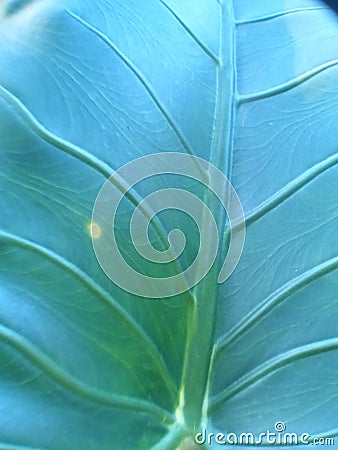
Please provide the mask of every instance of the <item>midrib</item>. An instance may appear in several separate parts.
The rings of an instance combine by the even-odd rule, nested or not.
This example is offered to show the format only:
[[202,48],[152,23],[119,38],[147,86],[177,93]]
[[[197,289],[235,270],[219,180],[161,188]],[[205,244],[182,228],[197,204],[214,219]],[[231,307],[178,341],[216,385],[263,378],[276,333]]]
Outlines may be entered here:
[[[206,279],[195,288],[194,294],[195,302],[189,304],[188,322],[189,320],[188,342],[181,386],[181,393],[184,397],[181,407],[183,411],[184,420],[187,427],[190,431],[196,431],[205,421],[205,405],[208,394],[208,378],[215,331],[215,318],[217,303],[217,277],[221,264],[214,264]],[[232,170],[233,134],[235,115],[235,96],[236,82],[235,59],[235,38],[233,0],[220,1],[220,64],[218,68],[214,130],[210,154],[210,162],[217,167],[230,179]],[[221,221],[224,214],[220,210],[215,220],[221,224],[221,229],[226,229],[226,223]],[[212,193],[207,191],[204,200],[209,206],[214,199]],[[226,243],[220,242],[219,254],[226,254],[222,246]]]

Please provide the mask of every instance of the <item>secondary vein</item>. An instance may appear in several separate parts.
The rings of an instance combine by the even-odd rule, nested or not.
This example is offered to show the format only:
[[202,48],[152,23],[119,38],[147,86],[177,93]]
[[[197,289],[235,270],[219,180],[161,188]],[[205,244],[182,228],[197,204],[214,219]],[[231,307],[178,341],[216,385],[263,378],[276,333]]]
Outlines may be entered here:
[[225,349],[227,349],[236,342],[251,329],[256,325],[273,310],[292,295],[317,279],[337,269],[338,267],[338,257],[333,258],[324,262],[293,279],[275,291],[239,322],[227,335],[217,341],[215,353],[217,354]]
[[321,73],[326,71],[338,65],[338,59],[334,59],[309,70],[302,74],[281,84],[257,93],[247,94],[238,96],[238,103],[239,105],[269,98],[286,92],[308,81]]
[[296,8],[283,11],[259,17],[255,17],[248,19],[240,20],[236,21],[236,26],[258,23],[273,20],[273,19],[282,17],[293,14],[304,12],[309,12],[321,10],[329,10],[329,8],[321,7],[309,7],[305,8]]
[[92,401],[110,406],[137,411],[142,410],[170,423],[173,421],[172,415],[156,405],[141,399],[135,399],[122,395],[114,395],[89,386],[78,380],[61,368],[45,354],[25,338],[7,327],[0,325],[0,337],[26,356],[29,360],[33,362],[48,375],[64,387],[75,394]]
[[77,15],[69,11],[67,11],[72,18],[92,32],[114,51],[116,55],[120,58],[138,79],[146,90],[149,95],[168,122],[184,148],[188,154],[194,155],[194,152],[179,126],[170,115],[165,106],[160,100],[153,88],[145,77],[121,50],[102,32]]
[[117,302],[102,288],[91,278],[84,272],[75,265],[53,251],[33,242],[6,232],[0,229],[0,239],[7,240],[20,247],[25,248],[47,259],[58,266],[80,282],[102,302],[110,307],[119,317],[141,340],[144,344],[145,348],[158,368],[171,396],[173,401],[177,399],[177,389],[172,379],[160,353],[155,345],[144,331],[139,325],[118,302]]
[[266,362],[254,369],[214,397],[210,403],[210,408],[209,412],[213,411],[219,407],[223,402],[227,401],[279,369],[303,359],[323,353],[331,351],[338,350],[338,337],[325,340],[298,347],[275,357]]

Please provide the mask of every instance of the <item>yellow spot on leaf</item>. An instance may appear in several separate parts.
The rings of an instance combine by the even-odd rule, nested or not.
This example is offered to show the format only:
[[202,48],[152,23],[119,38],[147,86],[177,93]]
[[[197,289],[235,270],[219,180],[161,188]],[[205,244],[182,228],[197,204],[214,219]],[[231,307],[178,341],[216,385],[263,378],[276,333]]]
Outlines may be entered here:
[[89,229],[89,233],[92,239],[96,239],[100,238],[102,233],[101,228],[98,224],[93,222],[94,223],[89,224],[88,229]]

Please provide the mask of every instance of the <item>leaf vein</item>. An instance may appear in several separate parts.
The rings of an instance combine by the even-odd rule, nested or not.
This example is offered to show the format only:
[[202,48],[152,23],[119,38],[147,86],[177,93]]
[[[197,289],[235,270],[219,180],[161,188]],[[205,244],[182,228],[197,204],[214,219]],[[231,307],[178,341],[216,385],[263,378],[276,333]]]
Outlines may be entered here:
[[335,257],[311,269],[290,281],[275,291],[239,322],[229,333],[218,340],[216,344],[215,351],[217,354],[232,345],[252,328],[256,325],[272,311],[293,294],[305,287],[317,279],[333,271],[338,268],[338,257]]
[[207,55],[217,64],[221,63],[220,62],[218,57],[200,40],[192,31],[180,18],[168,4],[162,0],[158,0],[170,13],[178,22],[190,36]]
[[44,448],[38,447],[40,448],[34,447],[23,445],[13,445],[9,443],[1,442],[0,443],[0,449],[3,450],[52,450],[50,449]]
[[194,153],[182,131],[174,120],[170,115],[166,108],[162,103],[148,81],[144,76],[122,51],[102,32],[77,15],[67,10],[68,14],[75,20],[92,32],[111,48],[115,53],[131,71],[141,83],[149,95],[163,115],[175,133],[184,148],[188,154],[194,155]]
[[172,398],[173,402],[177,398],[175,385],[172,380],[168,370],[159,351],[146,333],[128,313],[103,289],[91,278],[84,272],[72,263],[67,260],[63,257],[40,245],[6,232],[0,230],[0,238],[11,242],[16,245],[34,252],[47,259],[69,273],[72,276],[79,281],[101,301],[112,309],[141,340],[157,366]]
[[309,70],[302,74],[286,82],[260,92],[249,94],[245,94],[239,95],[237,100],[239,105],[269,98],[286,92],[294,88],[303,84],[323,72],[338,65],[338,59],[334,59]]
[[[298,176],[285,186],[248,213],[245,220],[247,225],[253,223],[280,205],[294,194],[300,191],[302,188],[333,167],[338,164],[338,152],[315,165]],[[236,223],[234,227],[238,226]]]
[[295,362],[312,356],[331,351],[338,350],[338,337],[321,341],[298,347],[288,351],[273,358],[257,367],[232,384],[220,393],[216,395],[211,399],[209,412],[213,411],[225,401],[227,401],[263,379],[274,372]]
[[124,409],[137,411],[141,410],[172,423],[173,418],[169,413],[156,405],[144,400],[138,400],[122,395],[111,394],[89,386],[78,380],[61,368],[53,361],[28,340],[14,331],[0,324],[0,337],[6,342],[15,348],[27,358],[62,386],[75,394],[97,403],[115,407],[119,407]]
[[[157,215],[153,218],[153,213],[142,200],[139,196],[136,191],[130,188],[128,183],[115,173],[113,177],[110,176],[116,171],[107,164],[87,151],[69,142],[47,130],[26,107],[21,101],[5,88],[0,85],[0,96],[17,112],[19,116],[36,135],[49,144],[58,149],[74,157],[83,162],[111,181],[117,189],[124,193],[126,197],[150,219],[153,219],[153,224],[156,231],[163,244],[167,245],[166,235],[162,224]],[[178,272],[181,272],[177,259],[175,262]]]
[[236,21],[236,25],[238,26],[257,23],[273,20],[273,19],[283,17],[292,14],[311,11],[325,10],[329,10],[329,8],[321,7],[309,7],[305,8],[296,8],[283,11],[271,14],[266,15],[261,17],[254,17],[249,19],[241,20]]

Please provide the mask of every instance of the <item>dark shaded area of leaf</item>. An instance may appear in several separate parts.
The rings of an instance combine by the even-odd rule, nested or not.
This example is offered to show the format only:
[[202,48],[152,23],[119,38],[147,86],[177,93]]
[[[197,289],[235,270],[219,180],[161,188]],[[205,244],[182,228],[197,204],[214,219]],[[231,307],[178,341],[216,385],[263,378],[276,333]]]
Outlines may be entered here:
[[338,1],[336,0],[323,0],[328,6],[338,14]]
[[12,0],[11,2],[10,0],[6,6],[6,7],[5,13],[7,17],[16,13],[21,9],[28,5],[28,4],[32,3],[32,0]]

